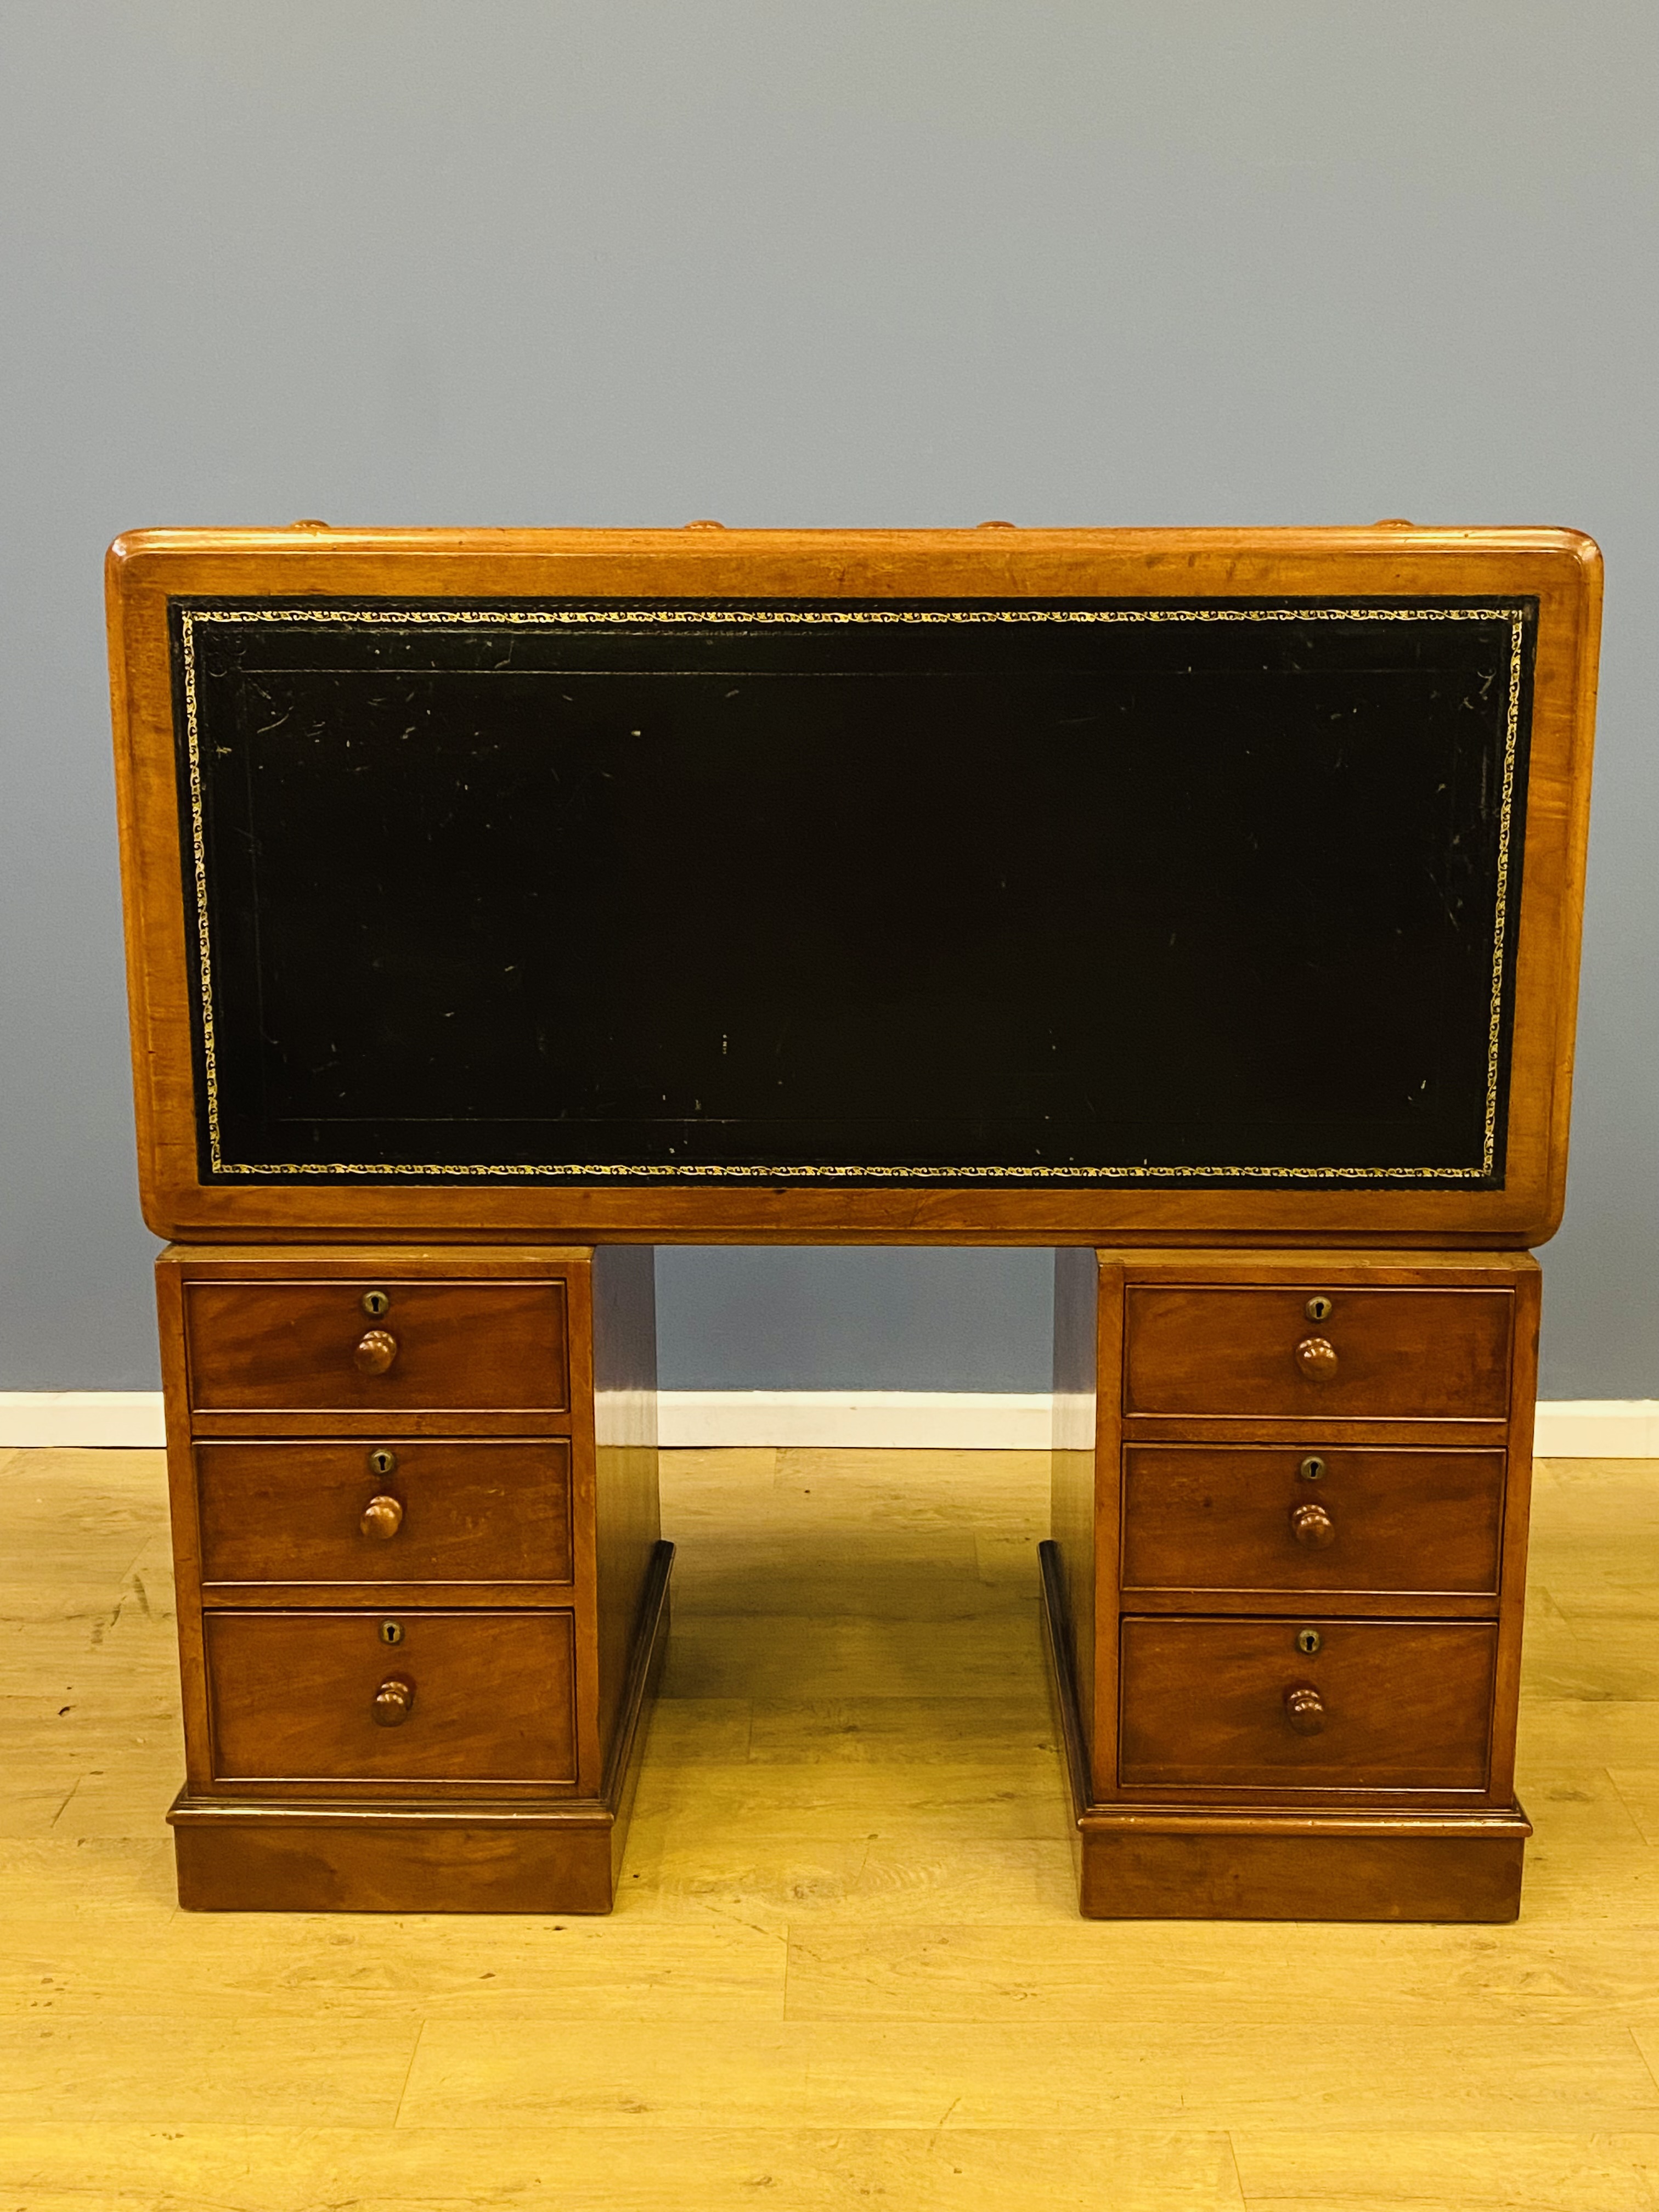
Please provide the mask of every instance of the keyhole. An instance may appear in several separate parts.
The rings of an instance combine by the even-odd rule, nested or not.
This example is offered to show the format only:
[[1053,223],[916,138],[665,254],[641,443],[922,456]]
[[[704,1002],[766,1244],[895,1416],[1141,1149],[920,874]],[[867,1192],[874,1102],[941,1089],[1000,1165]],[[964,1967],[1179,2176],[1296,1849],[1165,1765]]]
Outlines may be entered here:
[[401,1624],[394,1620],[386,1620],[382,1622],[380,1632],[380,1640],[387,1645],[398,1645],[403,1641],[404,1632]]
[[389,1310],[391,1301],[388,1294],[380,1290],[371,1290],[363,1293],[360,1301],[362,1310],[371,1318],[380,1318]]
[[[389,1475],[396,1470],[398,1463],[396,1453],[387,1449],[380,1448],[371,1450],[368,1455],[368,1465],[370,1472],[380,1478]],[[1303,1470],[1306,1473],[1306,1462]]]
[[1304,1628],[1298,1632],[1296,1639],[1297,1649],[1305,1655],[1311,1656],[1317,1653],[1322,1646],[1322,1637],[1316,1628]]
[[1324,1475],[1327,1470],[1326,1461],[1318,1455],[1310,1455],[1301,1462],[1298,1470],[1299,1476],[1305,1480],[1317,1480]]
[[1325,1321],[1332,1312],[1334,1302],[1328,1295],[1316,1295],[1307,1300],[1304,1309],[1306,1317],[1312,1322],[1317,1322]]

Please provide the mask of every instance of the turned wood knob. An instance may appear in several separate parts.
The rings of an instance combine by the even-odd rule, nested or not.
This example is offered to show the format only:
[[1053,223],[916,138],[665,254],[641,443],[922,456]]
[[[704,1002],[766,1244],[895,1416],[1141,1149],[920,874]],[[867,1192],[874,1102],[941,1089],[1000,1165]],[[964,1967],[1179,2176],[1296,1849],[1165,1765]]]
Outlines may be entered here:
[[1291,1729],[1299,1735],[1312,1735],[1322,1732],[1325,1723],[1325,1708],[1318,1689],[1310,1685],[1296,1685],[1285,1690],[1283,1701],[1286,1718]]
[[386,1330],[373,1329],[365,1333],[355,1347],[354,1362],[359,1371],[370,1376],[383,1375],[391,1368],[398,1354],[398,1347],[397,1339]]
[[374,1722],[381,1727],[398,1727],[406,1720],[412,1707],[415,1695],[414,1685],[405,1677],[393,1676],[384,1680],[378,1689],[374,1702],[373,1711]]
[[1332,1380],[1337,1372],[1338,1355],[1335,1347],[1328,1340],[1319,1336],[1310,1336],[1299,1341],[1295,1348],[1295,1358],[1303,1373],[1311,1379],[1322,1382]]
[[404,1517],[404,1507],[399,1500],[389,1495],[379,1494],[370,1499],[360,1518],[360,1530],[364,1536],[388,1540],[398,1534]]
[[1334,1541],[1335,1534],[1334,1524],[1329,1514],[1322,1504],[1303,1502],[1292,1507],[1289,1516],[1291,1532],[1297,1543],[1310,1548],[1325,1548]]

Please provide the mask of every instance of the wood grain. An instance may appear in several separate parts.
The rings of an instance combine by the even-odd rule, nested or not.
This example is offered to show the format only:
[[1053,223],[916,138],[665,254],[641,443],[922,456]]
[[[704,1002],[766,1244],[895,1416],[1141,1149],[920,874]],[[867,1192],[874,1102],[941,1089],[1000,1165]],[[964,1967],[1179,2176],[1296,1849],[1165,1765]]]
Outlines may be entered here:
[[1659,2134],[1638,2133],[1606,2137],[1543,2128],[1524,2135],[1447,2130],[1332,2130],[1311,2128],[1242,2130],[1232,2137],[1248,2203],[1299,2212],[1391,2212],[1401,2207],[1516,2205],[1533,2212],[1648,2212],[1659,2197]]
[[611,1247],[596,1249],[592,1265],[592,1397],[595,1458],[594,1528],[597,1699],[600,1733],[609,1747],[623,1700],[637,1621],[661,1532],[658,1478],[656,1328],[653,1255],[649,1249]]
[[228,1814],[179,1806],[173,1814],[179,1904],[192,1913],[408,1913],[416,1908],[435,1914],[605,1913],[612,1898],[611,1823],[600,1811],[589,1808],[564,1820],[517,1812],[510,1821],[480,1813],[455,1820],[378,1814],[372,1820],[323,1821],[244,1808]]
[[1527,1826],[1523,1820],[1434,1835],[1421,1829],[1293,1832],[1265,1820],[1246,1832],[1213,1832],[1193,1824],[1154,1832],[1102,1815],[1085,1824],[1081,1893],[1084,1912],[1103,1919],[1289,1920],[1311,1898],[1320,1923],[1455,1921],[1476,1924],[1512,1923],[1519,1908]]
[[[350,1585],[370,1582],[398,1585],[492,1583],[568,1584],[572,1576],[571,1446],[564,1439],[478,1440],[445,1443],[389,1435],[384,1447],[304,1442],[210,1443],[197,1446],[204,1584]],[[366,1534],[361,1523],[368,1502],[381,1493],[394,1497],[401,1510],[389,1537]],[[375,1471],[369,1453],[390,1449],[396,1464],[389,1475]]]
[[1295,2125],[1313,2105],[1328,2125],[1562,2127],[1659,2130],[1659,2090],[1628,2029],[1612,2024],[1557,2027],[1540,2041],[1520,2079],[1508,2026],[1464,2021],[1435,2028],[1385,2023],[1322,2038],[1305,2021],[1140,2028],[1133,2036],[1103,2037],[1091,2027],[981,2026],[969,2056],[956,2023],[786,2021],[770,2027],[738,2023],[722,2036],[690,2043],[679,2025],[600,2023],[568,2044],[554,2069],[507,2016],[488,2040],[459,2024],[433,2023],[422,2035],[402,2106],[404,2124],[441,2129],[483,2124],[685,2127],[713,2110],[738,2124],[782,2111],[798,2124],[966,2130],[1022,2124],[1035,2128],[1189,2124],[1196,2087],[1225,2125]]
[[[1330,1318],[1313,1335],[1304,1313],[1308,1295],[1321,1282],[1311,1273],[1307,1285],[1249,1287],[1135,1285],[1129,1290],[1125,1331],[1125,1414],[1281,1416],[1316,1424],[1324,1419],[1501,1419],[1507,1411],[1512,1302],[1506,1289],[1444,1291],[1343,1285]],[[1328,1358],[1302,1356],[1314,1344]]]
[[1060,1563],[1064,1624],[1081,1707],[1085,1741],[1092,1732],[1097,1673],[1095,1660],[1096,1608],[1098,1573],[1097,1556],[1097,1334],[1101,1324],[1103,1291],[1098,1259],[1093,1251],[1061,1249],[1054,1253],[1053,1394],[1054,1443],[1050,1497],[1050,1532]]
[[261,2018],[194,2020],[181,2008],[161,2015],[129,2015],[102,2022],[83,2016],[0,2019],[0,2125],[18,2117],[72,2119],[83,2127],[106,2118],[130,2115],[146,2100],[152,2119],[163,2112],[175,2123],[221,2121],[227,2111],[259,2111],[268,2121],[291,2127],[393,2124],[420,2031],[414,2023],[306,2023],[285,2033]]
[[319,2206],[374,2205],[374,2212],[493,2212],[550,2197],[564,2212],[699,2212],[769,2202],[798,2212],[844,2212],[871,2199],[908,2207],[945,2203],[969,2212],[999,2212],[1018,2202],[1109,2203],[1115,2212],[1240,2212],[1243,2203],[1226,2134],[1185,2126],[1075,2129],[1048,2136],[1025,2127],[956,2131],[947,2148],[933,2130],[732,2124],[711,2118],[690,2126],[612,2127],[331,2128],[305,2135],[276,2129],[203,2125],[166,2130],[101,2127],[90,2136],[64,2125],[16,2128],[0,2139],[0,2189],[29,2188],[28,2212],[85,2212],[89,2202],[148,2212],[256,2206],[258,2212],[316,2212]]
[[[406,1410],[485,1410],[555,1414],[569,1408],[565,1291],[560,1283],[398,1281],[388,1272],[372,1281],[392,1297],[386,1328],[367,1328],[362,1304],[366,1281],[191,1280],[185,1297],[187,1355],[193,1411],[240,1413],[306,1410],[388,1415]],[[372,1360],[359,1356],[364,1344],[374,1345]]]
[[1659,2028],[1659,1993],[1646,1951],[1615,1925],[1537,1925],[1525,1919],[1499,1939],[1482,1941],[1456,1927],[1332,1924],[1311,1944],[1297,1927],[1265,1920],[1122,1922],[1087,1948],[1057,1923],[1027,1923],[1021,1960],[1011,1960],[1006,1929],[952,1921],[883,1928],[845,1927],[822,1917],[799,1924],[789,1937],[789,2011],[796,2018],[1094,2023],[1103,2029],[1228,2020],[1269,2024],[1305,2015],[1331,2032],[1382,2023],[1435,2022],[1454,1998],[1474,2016],[1487,2008],[1521,2031],[1599,2021]]
[[[1428,1608],[1462,1596],[1492,1611],[1498,1587],[1505,1468],[1504,1454],[1335,1447],[1317,1454],[1291,1446],[1216,1445],[1132,1446],[1124,1454],[1122,1486],[1122,1588],[1138,1612],[1154,1596],[1186,1605],[1200,1592],[1206,1607],[1225,1598],[1253,1611],[1289,1609],[1314,1592],[1336,1594],[1380,1610],[1409,1594]],[[1291,1516],[1311,1507],[1326,1515],[1328,1542],[1313,1549],[1297,1542]],[[1323,1467],[1312,1481],[1299,1472],[1311,1457]]]
[[[550,1609],[516,1613],[404,1609],[398,1619],[398,1643],[387,1649],[380,1613],[343,1613],[317,1608],[303,1612],[211,1613],[205,1621],[216,1783],[327,1781],[346,1788],[419,1783],[476,1789],[480,1783],[575,1784],[574,1630],[571,1613]],[[373,1705],[383,1682],[396,1677],[414,1686],[409,1717],[395,1729],[377,1725]]]

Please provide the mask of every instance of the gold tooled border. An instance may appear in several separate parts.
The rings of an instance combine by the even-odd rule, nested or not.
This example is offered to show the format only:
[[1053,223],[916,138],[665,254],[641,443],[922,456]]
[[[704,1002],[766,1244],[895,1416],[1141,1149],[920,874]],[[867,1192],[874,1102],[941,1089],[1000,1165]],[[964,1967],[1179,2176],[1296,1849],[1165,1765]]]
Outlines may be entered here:
[[[1017,1182],[1461,1182],[1490,1180],[1495,1162],[1510,853],[1523,661],[1524,610],[1513,605],[1468,607],[1307,606],[960,609],[735,607],[569,609],[285,607],[180,609],[193,879],[210,1164],[215,1176],[530,1180]],[[1377,1168],[1234,1165],[964,1167],[567,1164],[483,1165],[360,1163],[240,1163],[223,1158],[220,1135],[195,655],[195,623],[331,624],[343,627],[538,627],[714,625],[1036,623],[1107,623],[1339,621],[1508,621],[1510,630],[1510,660],[1497,865],[1482,1158],[1480,1167]]]

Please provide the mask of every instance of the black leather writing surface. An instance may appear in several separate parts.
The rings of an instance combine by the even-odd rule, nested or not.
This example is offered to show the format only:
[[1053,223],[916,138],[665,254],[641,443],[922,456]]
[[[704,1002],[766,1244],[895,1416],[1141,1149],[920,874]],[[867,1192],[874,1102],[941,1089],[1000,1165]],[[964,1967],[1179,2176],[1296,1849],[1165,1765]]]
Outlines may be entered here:
[[176,696],[203,1178],[758,1177],[897,1181],[1500,1183],[1525,780],[1533,609],[1443,601],[643,605],[330,602],[174,605]]

